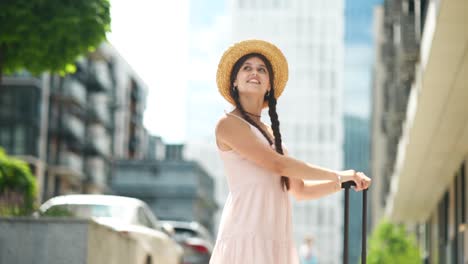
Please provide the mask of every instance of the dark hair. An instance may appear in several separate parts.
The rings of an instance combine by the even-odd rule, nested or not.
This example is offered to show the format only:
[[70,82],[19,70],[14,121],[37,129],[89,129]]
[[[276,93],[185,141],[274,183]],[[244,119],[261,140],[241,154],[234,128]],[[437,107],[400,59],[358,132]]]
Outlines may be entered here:
[[[276,107],[277,101],[274,95],[274,75],[270,61],[263,55],[258,53],[251,53],[246,55],[245,55],[238,60],[233,67],[230,76],[230,82],[232,86],[230,90],[230,95],[233,99],[237,107],[240,111],[243,118],[248,122],[258,129],[267,140],[270,145],[273,144],[272,140],[264,130],[256,123],[255,123],[245,111],[239,100],[239,93],[237,87],[234,87],[233,84],[241,67],[248,58],[257,57],[263,61],[266,65],[269,75],[270,82],[271,88],[269,93],[265,94],[264,100],[268,102],[269,110],[269,114],[274,137],[275,148],[277,152],[283,155],[282,141],[281,136],[279,125],[278,115],[276,111]],[[281,175],[281,186],[287,190],[290,188],[289,178]]]

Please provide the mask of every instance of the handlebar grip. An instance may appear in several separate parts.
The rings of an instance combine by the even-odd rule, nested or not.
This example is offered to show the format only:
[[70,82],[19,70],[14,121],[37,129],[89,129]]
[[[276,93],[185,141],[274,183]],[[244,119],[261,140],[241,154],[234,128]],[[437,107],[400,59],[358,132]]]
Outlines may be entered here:
[[344,182],[341,184],[341,188],[348,189],[352,187],[352,186],[356,186],[356,183],[353,181],[346,181],[348,182]]

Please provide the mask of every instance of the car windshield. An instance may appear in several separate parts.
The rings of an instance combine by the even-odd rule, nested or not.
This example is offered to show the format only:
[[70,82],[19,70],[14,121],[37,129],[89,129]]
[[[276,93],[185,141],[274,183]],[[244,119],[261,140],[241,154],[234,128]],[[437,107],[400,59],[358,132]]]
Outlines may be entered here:
[[174,228],[175,234],[175,236],[178,238],[197,237],[200,236],[194,230],[185,228],[176,227]]
[[126,208],[122,206],[118,206],[91,204],[63,204],[61,205],[56,205],[48,208],[44,214],[46,215],[67,216],[85,218],[109,218],[118,219],[124,221],[126,214]]

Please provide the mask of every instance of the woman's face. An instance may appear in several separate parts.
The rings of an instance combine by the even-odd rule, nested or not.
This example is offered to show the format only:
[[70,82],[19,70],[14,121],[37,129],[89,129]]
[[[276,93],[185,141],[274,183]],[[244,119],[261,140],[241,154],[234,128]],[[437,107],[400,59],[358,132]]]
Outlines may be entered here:
[[270,82],[269,73],[265,64],[259,57],[253,57],[246,60],[240,68],[238,73],[234,82],[234,86],[237,86],[240,93],[257,94],[263,98],[266,92],[270,90]]

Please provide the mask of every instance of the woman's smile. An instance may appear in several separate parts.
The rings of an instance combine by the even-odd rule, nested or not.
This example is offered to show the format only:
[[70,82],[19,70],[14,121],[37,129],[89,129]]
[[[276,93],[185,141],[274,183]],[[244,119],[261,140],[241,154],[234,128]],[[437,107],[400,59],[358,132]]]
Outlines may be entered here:
[[257,84],[261,84],[260,80],[258,78],[254,77],[250,79],[246,82],[248,83]]

